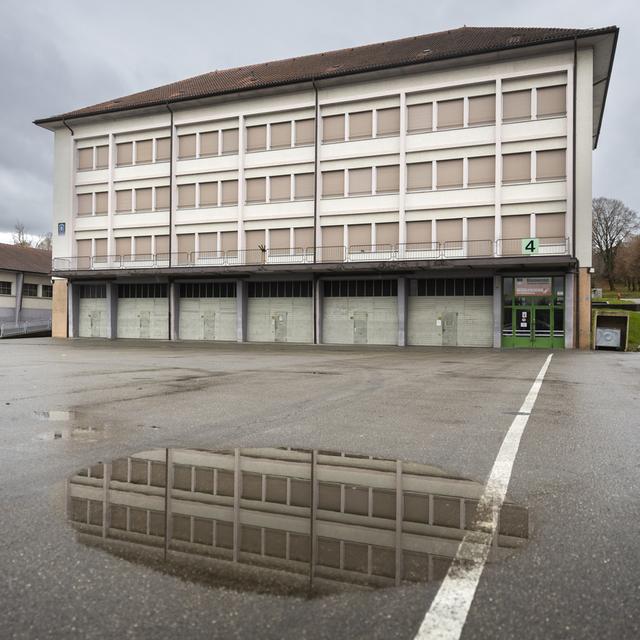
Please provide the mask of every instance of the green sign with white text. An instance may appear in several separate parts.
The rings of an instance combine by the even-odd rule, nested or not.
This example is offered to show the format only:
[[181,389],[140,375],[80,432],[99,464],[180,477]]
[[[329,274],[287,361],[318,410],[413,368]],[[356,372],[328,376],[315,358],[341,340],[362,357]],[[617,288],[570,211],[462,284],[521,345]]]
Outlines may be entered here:
[[522,239],[522,254],[529,255],[533,255],[539,253],[539,240],[536,238],[530,238],[526,239]]

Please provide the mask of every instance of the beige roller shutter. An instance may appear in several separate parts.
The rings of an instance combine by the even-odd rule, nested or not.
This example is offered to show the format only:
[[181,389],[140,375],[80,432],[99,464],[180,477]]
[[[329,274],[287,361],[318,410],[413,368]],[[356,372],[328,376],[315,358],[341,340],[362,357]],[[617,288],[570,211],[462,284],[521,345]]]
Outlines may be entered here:
[[96,168],[108,168],[109,162],[109,148],[107,145],[103,145],[96,148]]
[[431,229],[432,221],[411,221],[406,223],[406,229],[407,243],[430,243],[432,239],[432,233]]
[[218,200],[218,182],[205,182],[200,184],[200,207],[211,206],[217,206]]
[[537,89],[537,117],[548,117],[562,115],[566,114],[566,86],[562,85],[561,86],[543,87]]
[[156,187],[156,210],[161,210],[169,208],[170,193],[170,188],[167,186],[160,187]]
[[217,252],[217,233],[200,233],[198,237],[199,247],[199,253],[201,254],[204,252]]
[[458,242],[462,241],[462,219],[453,219],[451,220],[436,220],[436,235],[437,241],[441,243],[446,242]]
[[530,235],[530,215],[515,215],[513,216],[503,216],[501,221],[502,225],[502,238],[509,239],[528,238]]
[[116,145],[116,152],[117,166],[122,166],[131,165],[133,161],[133,143],[129,142],[127,143],[120,143]]
[[315,140],[315,119],[305,119],[295,121],[295,146],[313,144]]
[[130,212],[132,209],[132,192],[131,188],[126,190],[120,190],[116,191],[116,212]]
[[291,199],[291,175],[285,175],[283,176],[274,176],[270,177],[270,202],[283,201],[287,201]]
[[524,153],[508,154],[502,156],[503,168],[502,167],[503,179],[503,183],[514,182],[529,182],[531,179],[531,152]]
[[386,166],[379,166],[376,170],[376,193],[397,193],[399,190],[399,165],[390,165]]
[[314,231],[313,227],[308,227],[304,228],[294,228],[294,247],[302,249],[313,248],[314,244]]
[[168,136],[163,138],[158,138],[156,141],[156,161],[166,161],[170,159],[171,149],[171,140]]
[[108,192],[97,192],[95,195],[96,200],[95,201],[95,214],[106,214],[108,211]]
[[222,131],[222,153],[237,153],[238,151],[239,137],[238,128],[228,129]]
[[538,151],[536,154],[536,179],[539,180],[563,178],[566,176],[566,154],[564,149]]
[[238,243],[237,240],[237,231],[225,231],[220,233],[221,239],[221,251],[236,251]]
[[195,207],[195,184],[187,184],[183,185],[178,185],[178,208],[191,208]]
[[187,254],[195,251],[195,234],[177,234],[177,249],[179,253],[183,253]]
[[336,226],[330,226],[322,227],[322,246],[327,247],[335,247],[344,245],[344,229],[342,225],[338,225]]
[[423,163],[412,163],[407,165],[407,190],[410,191],[415,190],[432,189],[432,162],[425,162]]
[[295,199],[304,199],[313,198],[314,194],[314,187],[315,175],[312,173],[308,173],[304,174],[299,174],[295,175]]
[[371,246],[371,224],[359,224],[357,225],[349,225],[348,228],[349,246]]
[[521,120],[530,119],[531,115],[531,89],[526,90],[503,93],[503,121],[516,120]]
[[448,188],[457,188],[462,187],[463,181],[463,163],[462,159],[455,159],[451,160],[447,160],[437,161],[437,189]]
[[247,138],[247,151],[258,151],[266,149],[267,129],[266,125],[250,126],[246,128]]
[[92,242],[90,238],[85,240],[76,240],[76,255],[79,257],[91,257],[91,252]]
[[136,199],[136,211],[151,211],[152,207],[152,188],[147,188],[135,189]]
[[79,194],[77,197],[77,216],[92,215],[93,211],[93,194],[89,193],[87,194]]
[[221,186],[222,193],[221,198],[221,203],[224,205],[233,205],[237,204],[238,198],[238,180],[228,180],[226,181],[222,181]]
[[557,238],[555,239],[565,238],[566,233],[565,226],[565,213],[551,213],[547,214],[536,214],[536,236],[539,238]]
[[392,107],[394,108],[378,109],[377,112],[377,136],[398,135],[400,128],[400,111],[399,107]]
[[432,103],[425,104],[409,105],[407,109],[407,128],[409,132],[427,131],[431,131],[433,127],[433,107]]
[[439,101],[437,104],[437,128],[442,129],[459,128],[463,126],[463,115],[464,111],[463,107],[464,103],[462,99],[457,99],[453,100]]
[[269,231],[270,249],[275,249],[290,248],[290,231],[287,227],[287,229],[273,229]]
[[385,245],[395,246],[398,244],[399,234],[399,224],[395,222],[391,223],[380,223],[376,224],[376,246]]
[[349,139],[352,140],[372,137],[372,111],[362,111],[364,112],[349,113]]
[[468,218],[467,223],[467,255],[471,257],[476,256],[488,256],[493,255],[493,243],[495,235],[495,218],[491,216],[486,217],[472,218]]
[[160,235],[155,237],[155,250],[157,255],[164,255],[168,254],[169,250],[169,235]]
[[78,151],[78,170],[89,170],[93,169],[93,146],[88,148],[80,149]]
[[486,156],[482,157],[468,158],[468,186],[495,185],[495,156]]
[[495,94],[491,95],[479,96],[473,96],[469,98],[469,112],[468,121],[469,125],[491,124],[495,123],[495,111],[496,107],[495,98]]
[[139,236],[135,238],[135,256],[150,256],[152,252],[151,249],[151,236]]
[[252,230],[245,232],[245,248],[248,250],[255,250],[260,248],[260,245],[265,246],[265,230]]
[[336,171],[330,171],[322,172],[322,183],[323,191],[322,193],[323,197],[330,196],[344,196],[344,170],[338,170]]
[[349,195],[361,195],[370,194],[372,191],[372,169],[370,168],[349,169]]
[[182,135],[178,136],[178,158],[182,159],[187,158],[194,158],[196,155],[196,134],[189,134],[187,135]]
[[260,203],[266,201],[266,178],[262,177],[258,178],[250,178],[246,179],[246,203]]
[[281,123],[275,123],[271,125],[271,134],[270,145],[271,149],[286,148],[291,147],[292,136],[291,135],[291,122],[283,122]]
[[108,254],[108,243],[107,238],[101,238],[95,240],[95,257],[100,258],[105,258]]
[[323,136],[323,142],[332,142],[343,141],[345,137],[345,115],[335,115],[333,116],[326,116],[322,118]]
[[218,131],[212,131],[210,132],[204,132],[200,134],[200,156],[213,156],[218,155]]
[[153,152],[153,141],[151,140],[136,141],[136,163],[148,163],[152,162]]
[[115,247],[116,255],[122,257],[131,255],[131,237],[123,237],[115,239]]

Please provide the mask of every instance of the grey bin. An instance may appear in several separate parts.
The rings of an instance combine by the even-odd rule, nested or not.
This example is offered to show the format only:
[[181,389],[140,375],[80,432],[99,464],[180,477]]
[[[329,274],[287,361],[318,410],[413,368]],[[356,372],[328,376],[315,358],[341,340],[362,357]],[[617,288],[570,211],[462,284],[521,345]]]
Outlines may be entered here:
[[614,314],[610,314],[606,312],[597,311],[595,319],[595,337],[594,348],[600,349],[626,351],[628,336],[628,327],[629,319],[627,315]]
[[621,344],[621,336],[622,332],[621,329],[613,328],[597,328],[596,333],[596,347],[606,347],[619,349]]

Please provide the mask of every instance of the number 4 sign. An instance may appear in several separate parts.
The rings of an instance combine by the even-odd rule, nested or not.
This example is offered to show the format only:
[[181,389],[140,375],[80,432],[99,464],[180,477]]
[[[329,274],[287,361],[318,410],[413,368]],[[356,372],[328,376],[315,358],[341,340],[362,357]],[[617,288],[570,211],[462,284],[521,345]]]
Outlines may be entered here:
[[527,239],[522,239],[522,254],[528,254],[530,255],[537,254],[539,250],[539,240],[536,238],[529,238]]

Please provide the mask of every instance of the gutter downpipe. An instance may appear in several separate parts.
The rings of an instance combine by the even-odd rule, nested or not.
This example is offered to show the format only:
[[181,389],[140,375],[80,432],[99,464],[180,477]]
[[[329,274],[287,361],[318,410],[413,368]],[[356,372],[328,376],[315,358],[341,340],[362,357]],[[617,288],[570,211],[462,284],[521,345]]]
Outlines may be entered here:
[[73,137],[74,134],[75,135],[73,130],[68,124],[64,118],[63,118],[62,122],[65,127],[69,130]]
[[571,253],[576,260],[575,307],[575,316],[574,339],[575,347],[579,349],[580,341],[580,266],[576,256],[576,220],[577,216],[576,201],[576,195],[577,191],[576,182],[576,132],[577,80],[577,38],[574,37],[573,83],[573,84],[572,109],[573,130],[572,151],[572,222],[572,242]]
[[[319,102],[318,89],[314,78],[312,84],[314,92],[314,195],[313,216],[314,220],[313,231],[313,260],[314,266],[317,262],[317,230],[318,208],[318,176],[319,154],[319,142],[318,137],[319,125]],[[313,291],[313,343],[318,345],[318,321],[317,317],[318,311],[318,305],[316,300],[317,292],[317,275],[314,269],[312,281]]]
[[[174,112],[171,108],[168,102],[165,105],[170,114],[170,152],[169,165],[170,169],[169,176],[169,225],[168,264],[169,270],[171,267],[172,247],[173,225],[172,215],[173,211],[174,153],[173,143],[174,139]],[[172,341],[172,308],[173,302],[171,276],[169,275],[167,284],[168,316],[168,339]]]

